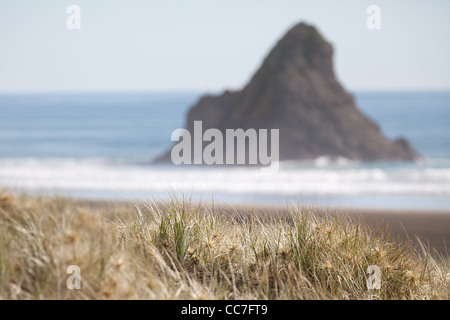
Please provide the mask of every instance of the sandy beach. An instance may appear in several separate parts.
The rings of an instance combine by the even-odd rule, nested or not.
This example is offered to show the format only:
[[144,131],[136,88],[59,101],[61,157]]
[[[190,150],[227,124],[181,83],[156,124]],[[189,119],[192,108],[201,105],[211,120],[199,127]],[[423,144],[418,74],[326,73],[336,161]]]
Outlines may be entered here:
[[[450,211],[442,210],[420,210],[384,209],[328,208],[314,207],[314,211],[318,216],[343,217],[349,217],[363,223],[372,228],[378,228],[389,231],[393,237],[399,237],[403,241],[412,240],[417,246],[419,238],[433,252],[448,258],[450,251]],[[226,215],[232,214],[236,212],[261,215],[286,215],[288,211],[286,206],[272,205],[260,205],[256,204],[252,205],[235,204],[214,204],[215,210],[221,214]],[[96,208],[117,208],[117,206],[129,208],[134,206],[134,202],[118,201],[96,200],[75,200],[81,205]]]
[[[314,211],[321,215],[325,215],[338,217],[343,216],[354,218],[366,224],[370,227],[388,230],[394,237],[398,236],[404,241],[411,240],[416,244],[419,239],[437,253],[443,256],[448,256],[450,252],[450,211],[438,210],[416,210],[386,209],[344,209],[346,208],[335,209],[319,208]],[[278,214],[286,214],[286,208],[281,206],[257,206],[253,207],[254,212],[267,213],[275,212]],[[247,212],[251,212],[252,206],[235,206],[228,205],[219,207],[227,211],[245,208]]]
[[[267,318],[285,318],[268,307],[272,300],[450,300],[450,42],[450,1],[407,2],[395,1],[371,4],[353,0],[338,5],[333,1],[245,1],[159,3],[137,0],[131,6],[120,0],[36,5],[36,1],[26,0],[0,3],[0,172],[0,300],[156,300],[156,308],[168,317],[184,315],[225,317],[263,315]],[[159,305],[161,301],[184,302],[183,308]],[[223,301],[208,309],[204,300]],[[297,304],[292,312],[304,311]],[[291,314],[287,307],[279,310]]]
[[[173,196],[165,202],[83,200],[71,198],[13,194],[0,190],[0,249],[5,272],[0,275],[0,283],[7,283],[0,289],[0,298],[11,299],[135,299],[302,299],[367,299],[367,268],[375,266],[383,273],[383,285],[378,293],[378,299],[448,299],[449,264],[447,251],[449,212],[350,210],[328,210],[315,207],[238,205],[192,201],[188,198]],[[79,291],[67,290],[65,270],[74,267],[83,274],[84,289]],[[427,244],[422,252],[418,246],[404,240],[417,237]]]
[[388,228],[394,235],[398,235],[404,238],[408,238],[414,240],[418,237],[441,255],[448,256],[449,252],[450,238],[450,211],[440,211],[432,210],[428,211],[422,210],[384,210],[362,209],[352,213],[360,216],[364,222],[370,226],[380,226]]

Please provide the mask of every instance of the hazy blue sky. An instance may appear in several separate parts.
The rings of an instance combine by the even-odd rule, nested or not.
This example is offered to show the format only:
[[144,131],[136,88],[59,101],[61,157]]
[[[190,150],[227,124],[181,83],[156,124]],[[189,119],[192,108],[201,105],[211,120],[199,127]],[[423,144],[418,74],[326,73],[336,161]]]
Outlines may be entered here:
[[[245,84],[273,45],[292,25],[300,21],[313,23],[335,47],[335,65],[337,74],[347,88],[352,90],[371,89],[450,89],[450,0],[414,1],[376,1],[352,0],[342,1],[236,0],[218,1],[204,0],[174,1],[116,0],[0,0],[0,91],[41,91],[182,90],[221,90],[225,88],[238,88]],[[66,26],[67,7],[73,4],[81,7],[81,30],[70,31]],[[381,7],[381,30],[367,30],[367,7],[373,3]]]

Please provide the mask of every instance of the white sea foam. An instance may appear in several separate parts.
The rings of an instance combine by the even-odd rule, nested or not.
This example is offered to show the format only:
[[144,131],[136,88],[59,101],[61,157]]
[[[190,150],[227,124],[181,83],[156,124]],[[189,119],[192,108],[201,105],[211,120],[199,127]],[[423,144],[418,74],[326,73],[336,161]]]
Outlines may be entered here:
[[0,159],[0,184],[5,187],[39,191],[74,192],[88,195],[92,192],[133,194],[138,193],[166,192],[170,190],[181,190],[241,195],[248,194],[287,196],[306,195],[344,196],[363,195],[438,196],[450,197],[450,167],[403,166],[371,167],[346,162],[330,164],[320,160],[320,164],[314,163],[307,165],[282,164],[278,174],[271,176],[262,175],[258,168],[200,167],[176,167],[122,164],[101,159],[31,159]]

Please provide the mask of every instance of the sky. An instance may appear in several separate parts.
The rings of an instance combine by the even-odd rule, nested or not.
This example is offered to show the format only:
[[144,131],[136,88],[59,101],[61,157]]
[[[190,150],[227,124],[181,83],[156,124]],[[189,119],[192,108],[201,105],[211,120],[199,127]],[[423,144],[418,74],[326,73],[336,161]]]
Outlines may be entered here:
[[[346,88],[352,90],[450,90],[450,0],[398,0],[383,1],[347,0],[342,1],[240,0],[215,1],[207,0],[174,1],[125,0],[0,0],[0,92],[155,91],[219,91],[225,89],[238,89],[247,83],[270,50],[289,28],[301,21],[315,25],[335,49],[334,59],[337,76]],[[369,5],[379,5],[381,29],[369,30],[365,24],[370,15],[366,12]],[[78,5],[81,13],[79,30],[68,30],[66,22],[69,17],[66,9],[71,5]]]

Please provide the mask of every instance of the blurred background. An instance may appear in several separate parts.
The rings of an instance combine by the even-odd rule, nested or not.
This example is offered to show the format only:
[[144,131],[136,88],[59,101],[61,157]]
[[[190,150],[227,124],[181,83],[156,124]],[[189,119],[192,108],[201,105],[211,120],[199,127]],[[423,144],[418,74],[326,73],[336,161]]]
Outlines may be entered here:
[[[339,4],[332,1],[237,1],[191,1],[185,3],[146,1],[19,1],[3,0],[0,5],[0,186],[5,188],[89,198],[126,199],[167,198],[169,190],[182,190],[204,198],[228,202],[275,204],[291,201],[302,203],[349,207],[450,209],[450,40],[449,1],[347,1]],[[316,26],[335,49],[334,64],[338,78],[355,97],[357,106],[379,125],[388,138],[406,137],[424,158],[416,163],[364,163],[341,159],[333,162],[324,157],[311,161],[283,162],[277,175],[261,176],[259,169],[214,167],[154,165],[150,161],[170,147],[171,131],[184,126],[187,111],[204,93],[219,93],[225,89],[238,89],[247,83],[271,48],[288,29],[301,20]],[[381,10],[381,30],[369,30],[366,25],[368,5],[377,4]],[[66,8],[75,4],[81,9],[81,30],[68,30]]]

